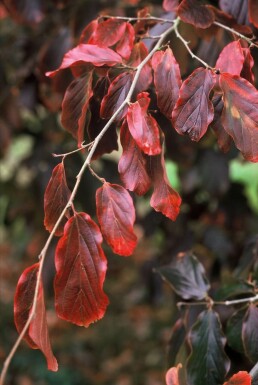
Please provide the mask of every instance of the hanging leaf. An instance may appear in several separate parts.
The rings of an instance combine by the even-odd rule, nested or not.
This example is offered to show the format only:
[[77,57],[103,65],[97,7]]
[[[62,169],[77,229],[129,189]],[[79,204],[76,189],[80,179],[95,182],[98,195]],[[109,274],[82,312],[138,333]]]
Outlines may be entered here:
[[133,26],[129,23],[127,21],[124,34],[121,38],[116,46],[115,50],[120,56],[126,60],[128,60],[129,59],[132,52],[133,47],[135,38],[135,32]]
[[108,19],[103,21],[98,24],[91,37],[88,42],[89,44],[93,44],[100,47],[109,47],[115,45],[123,36],[125,32],[126,26],[126,22],[119,19],[114,18],[110,18]]
[[138,94],[136,103],[131,103],[128,108],[127,117],[127,121],[129,130],[131,134],[136,142],[138,146],[145,154],[152,155],[158,155],[161,151],[161,147],[160,140],[159,127],[155,119],[148,113],[148,109],[150,102],[149,94],[145,92]]
[[250,304],[245,317],[242,330],[242,335],[244,348],[246,356],[253,362],[257,362],[258,360],[258,330],[257,326],[258,314],[258,309],[254,304]]
[[118,164],[118,170],[120,174],[120,177],[124,185],[128,190],[133,191],[140,196],[145,194],[149,189],[151,185],[151,180],[147,172],[147,163],[146,158],[137,145],[135,141],[131,135],[128,128],[127,122],[125,121],[121,128],[120,133],[120,138],[121,144],[123,148],[123,152]]
[[173,367],[168,370],[166,374],[166,385],[180,385],[179,380],[178,372],[182,366],[180,363],[177,367]]
[[101,247],[102,239],[101,233],[98,227],[88,214],[84,213],[75,213],[75,215],[69,219],[64,230],[64,234],[57,244],[55,257],[56,275],[54,287],[55,287],[55,300],[56,310],[59,317],[65,320],[81,326],[87,326],[103,317],[109,300],[103,290],[103,285],[106,273],[107,263],[104,253]]
[[179,65],[174,57],[172,50],[168,47],[165,52],[159,51],[155,53],[152,59],[152,67],[154,71],[154,83],[157,96],[157,102],[158,106],[161,111],[168,119],[172,119],[172,112],[179,97],[179,90],[182,84]]
[[215,16],[213,11],[205,5],[201,5],[200,3],[195,0],[182,0],[177,10],[178,16],[185,22],[193,25],[198,28],[207,28],[212,25],[215,20]]
[[206,132],[209,125],[212,121],[214,116],[214,112],[212,103],[209,99],[210,93],[215,84],[213,73],[207,69],[203,68],[197,68],[183,83],[180,89],[179,98],[172,113],[172,120],[175,128],[179,134],[188,134],[192,140],[199,141]]
[[86,63],[87,64],[91,64],[98,67],[103,65],[112,66],[122,62],[121,56],[109,48],[105,48],[99,47],[95,45],[89,44],[80,44],[74,48],[66,53],[60,66],[58,69],[46,73],[46,76],[52,77],[56,75],[59,71],[66,68],[70,68],[76,66]]
[[84,76],[73,80],[67,89],[63,99],[62,105],[62,109],[61,122],[65,129],[72,134],[75,139],[77,140],[79,148],[84,140],[84,132],[89,104],[90,99],[93,95],[92,86],[92,80],[93,74],[91,70]]
[[[48,369],[52,371],[58,371],[58,365],[56,359],[53,354],[50,343],[47,325],[46,314],[44,299],[44,294],[42,280],[40,279],[39,289],[37,297],[37,303],[34,317],[33,317],[28,329],[24,336],[24,338],[31,348],[36,349],[40,349],[45,356],[47,363]],[[39,263],[37,263],[25,269],[18,282],[15,294],[14,303],[14,319],[16,327],[19,333],[21,333],[30,315],[32,309],[38,273],[39,267]]]
[[248,3],[248,11],[249,19],[254,26],[257,27],[258,27],[258,5],[257,0],[249,0]]
[[177,294],[185,300],[202,300],[207,296],[210,285],[205,275],[205,271],[202,265],[193,254],[189,253],[179,253],[172,261],[170,264],[157,269],[157,271],[161,276],[172,288]]
[[[221,52],[215,66],[220,72],[225,72],[229,73],[233,75],[240,75],[240,74],[242,70],[245,58],[244,55],[243,50],[239,41],[234,41],[225,46]],[[230,61],[229,59],[230,56]]]
[[237,147],[242,153],[247,160],[254,162],[258,161],[258,141],[258,92],[253,85],[238,76],[234,76],[225,73],[220,75],[220,86],[223,92],[224,108],[222,114],[222,123],[226,131],[233,139]]
[[214,118],[211,124],[211,126],[217,138],[219,148],[225,153],[229,151],[232,141],[232,139],[230,135],[225,131],[221,121],[221,116],[224,105],[222,98],[222,96],[220,95],[215,94],[212,100],[213,105],[214,109]]
[[[57,221],[65,207],[70,197],[71,193],[67,185],[65,171],[63,161],[54,168],[51,177],[45,191],[44,198],[44,210],[45,214],[44,221],[45,228],[50,232],[52,231]],[[67,219],[64,217],[55,232],[55,236],[61,236],[63,233],[63,229]]]
[[250,49],[251,48],[242,48],[243,53],[244,57],[244,61],[242,70],[240,76],[248,81],[253,84],[254,84],[255,77],[254,76],[253,70],[252,70],[254,66],[254,60],[251,54]]
[[227,324],[226,330],[227,342],[230,347],[235,350],[243,354],[244,352],[244,348],[242,339],[242,335],[243,321],[247,311],[247,307],[246,306],[233,313],[233,315],[228,319]]
[[[133,80],[133,74],[130,72],[124,72],[116,77],[110,85],[108,89],[108,92],[103,99],[101,103],[100,116],[105,119],[109,119],[118,109],[125,100],[127,96]],[[125,107],[118,115],[115,120],[120,121],[125,115],[127,111],[127,107]]]
[[201,385],[206,384],[215,385],[223,383],[225,376],[229,369],[230,365],[230,361],[224,351],[224,346],[226,341],[222,333],[220,321],[217,313],[210,309],[202,312],[192,329],[189,336],[189,340],[191,347],[191,354],[187,363],[187,379],[189,385]]
[[163,5],[162,3],[163,9],[167,12],[172,12],[176,11],[177,8],[179,3],[179,0],[163,0]]
[[235,374],[226,382],[222,385],[251,385],[252,380],[251,376],[248,372],[244,371],[239,371],[239,372]]
[[113,252],[124,256],[128,256],[132,254],[137,244],[137,238],[133,231],[133,227],[135,219],[135,211],[132,199],[130,195],[126,189],[119,185],[107,183],[104,183],[104,185],[96,191],[96,199],[97,215],[103,236],[112,249]]
[[[143,68],[140,73],[135,89],[134,94],[136,95],[141,92],[145,91],[148,89],[152,82],[152,71],[151,66],[149,61]],[[149,53],[147,48],[145,44],[141,41],[140,41],[133,46],[132,52],[130,58],[128,62],[128,65],[136,68],[146,57]]]

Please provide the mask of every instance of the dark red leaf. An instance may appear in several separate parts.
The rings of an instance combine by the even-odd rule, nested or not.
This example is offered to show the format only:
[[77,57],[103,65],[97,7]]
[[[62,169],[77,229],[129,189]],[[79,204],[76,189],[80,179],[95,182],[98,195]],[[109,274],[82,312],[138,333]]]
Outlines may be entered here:
[[[136,86],[135,93],[136,95],[141,92],[147,90],[152,82],[152,71],[151,66],[149,61],[143,68],[141,72]],[[141,41],[134,45],[128,64],[131,66],[136,67],[145,59],[148,54],[148,50],[145,44]]]
[[108,19],[99,23],[96,28],[88,42],[90,43],[88,44],[94,44],[100,47],[109,47],[115,45],[123,36],[125,32],[126,26],[126,22],[119,19],[111,18]]
[[122,180],[125,187],[129,190],[134,192],[139,195],[144,195],[149,189],[151,185],[151,181],[146,168],[146,158],[137,145],[130,133],[128,127],[126,120],[121,128],[120,134],[120,138],[121,144],[123,148],[123,153],[119,161],[118,168],[120,175],[121,180]]
[[240,76],[248,81],[253,84],[255,79],[252,69],[254,66],[254,60],[251,54],[250,49],[251,48],[242,48],[242,49],[244,56],[244,61],[242,70]]
[[[100,116],[105,119],[111,118],[121,105],[126,98],[132,83],[133,79],[133,74],[130,72],[124,72],[116,77],[110,85],[107,93],[103,99],[101,103]],[[124,107],[122,111],[118,115],[115,120],[120,121],[125,115],[127,111],[127,107]]]
[[76,213],[66,224],[63,237],[59,240],[56,251],[55,260],[55,264],[57,273],[55,280],[55,303],[58,316],[63,319],[69,321],[78,325],[88,327],[91,323],[103,318],[109,301],[103,290],[103,285],[106,273],[107,263],[104,253],[101,247],[102,239],[101,233],[98,227],[88,214],[84,213]]
[[140,149],[145,153],[149,155],[158,155],[161,151],[161,147],[160,140],[159,127],[155,119],[148,113],[148,109],[150,101],[149,94],[145,92],[138,94],[136,103],[131,103],[128,108],[127,117],[127,121],[130,132]]
[[137,238],[133,231],[133,227],[135,219],[135,211],[132,199],[130,195],[126,189],[119,185],[107,183],[104,183],[104,185],[96,191],[96,199],[97,215],[103,236],[112,249],[114,253],[125,256],[128,256],[132,254],[137,244]]
[[199,141],[206,132],[209,125],[212,121],[214,116],[213,106],[209,98],[210,93],[215,83],[214,76],[208,69],[202,68],[197,68],[183,83],[180,89],[179,98],[173,111],[172,115],[172,119],[174,126],[178,133],[183,134],[188,134],[192,140]]
[[242,332],[242,336],[245,353],[248,358],[253,362],[257,362],[258,358],[258,332],[257,325],[258,313],[258,309],[254,304],[250,304],[249,309],[248,309],[243,323]]
[[166,374],[166,385],[180,385],[179,380],[179,373],[178,375],[179,369],[183,366],[180,364],[176,366],[178,367],[173,367],[168,370]]
[[[54,371],[58,371],[58,365],[56,359],[53,354],[50,343],[47,325],[43,286],[41,279],[40,281],[39,290],[37,298],[37,302],[35,314],[24,337],[24,338],[31,348],[36,349],[40,349],[45,356],[47,363],[48,369]],[[33,299],[35,291],[39,267],[39,263],[37,263],[25,269],[18,282],[15,294],[14,303],[14,319],[16,327],[19,333],[21,333],[30,315],[32,309]]]
[[249,0],[248,3],[248,11],[249,19],[254,26],[257,27],[258,27],[258,4],[257,0]]
[[[44,221],[45,228],[50,232],[52,231],[58,219],[65,207],[70,197],[71,193],[67,185],[65,171],[63,162],[62,162],[56,166],[53,171],[45,192],[44,197],[44,210],[45,214]],[[56,231],[55,232],[55,236],[61,236],[63,233],[63,229],[66,222],[66,218],[63,218]]]
[[121,38],[117,45],[115,49],[118,54],[126,60],[128,60],[130,57],[132,51],[135,38],[135,34],[133,26],[129,23],[126,23],[126,26],[124,34]]
[[171,49],[167,47],[166,51],[159,51],[155,53],[152,59],[152,65],[154,72],[154,82],[157,96],[157,100],[158,106],[163,114],[169,119],[173,118],[172,117],[172,112],[177,101],[179,96],[179,90],[182,84],[179,66],[175,58]]
[[98,25],[98,21],[96,20],[94,20],[88,24],[83,30],[80,37],[79,44],[87,44],[95,31],[96,30]]
[[109,48],[105,48],[99,47],[95,45],[89,44],[80,44],[71,50],[66,53],[61,64],[59,68],[54,71],[47,72],[46,75],[51,77],[63,69],[72,67],[77,65],[81,65],[84,63],[89,63],[97,67],[105,65],[109,66],[113,66],[117,64],[122,62],[121,56]]
[[258,92],[253,85],[237,75],[233,76],[226,73],[220,75],[220,85],[223,92],[224,108],[222,114],[222,123],[226,131],[233,139],[237,147],[242,153],[247,160],[254,162],[258,162]]
[[148,163],[149,173],[152,179],[154,187],[153,193],[151,197],[150,204],[156,211],[160,212],[172,220],[175,221],[179,213],[181,203],[181,199],[179,195],[170,185],[167,176],[164,163],[164,158],[163,154],[161,154],[156,156],[148,157]]
[[233,0],[235,1],[229,0],[220,0],[219,4],[221,9],[226,12],[233,16],[238,23],[241,24],[247,24],[248,22],[248,1],[238,0]]
[[67,89],[63,99],[62,106],[61,122],[65,129],[72,134],[75,139],[76,137],[78,144],[79,148],[84,140],[84,133],[86,121],[86,117],[89,105],[89,101],[93,94],[92,87],[92,81],[93,75],[91,70],[84,76],[73,80]]
[[215,66],[220,72],[225,72],[229,73],[233,75],[240,75],[241,71],[242,71],[243,65],[245,59],[244,57],[243,50],[239,41],[235,41],[230,43],[226,46],[224,48],[220,54]]
[[212,25],[215,20],[215,16],[213,11],[209,8],[204,5],[198,4],[200,3],[195,0],[183,0],[180,4],[177,10],[178,16],[185,22],[193,25],[198,28],[207,28]]
[[177,8],[179,3],[179,0],[163,0],[163,5],[162,3],[163,9],[167,12],[172,12],[176,11]]
[[221,116],[224,105],[221,95],[215,95],[212,101],[213,102],[214,110],[214,119],[211,125],[214,132],[217,138],[219,148],[224,152],[225,152],[229,151],[231,144],[232,140],[230,135],[226,132],[222,124],[221,120]]
[[226,382],[222,385],[251,385],[251,381],[252,379],[249,373],[245,371],[239,371],[239,372],[235,374]]

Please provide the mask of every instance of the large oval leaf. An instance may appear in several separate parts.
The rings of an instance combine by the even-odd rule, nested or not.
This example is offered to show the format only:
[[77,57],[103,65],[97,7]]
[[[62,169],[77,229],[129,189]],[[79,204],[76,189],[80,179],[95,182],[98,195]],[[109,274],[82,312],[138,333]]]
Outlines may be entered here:
[[[225,46],[221,52],[215,66],[220,72],[225,72],[229,73],[233,75],[240,75],[241,72],[243,67],[244,60],[245,60],[242,47],[239,41],[234,41]],[[230,56],[230,61],[229,59]]]

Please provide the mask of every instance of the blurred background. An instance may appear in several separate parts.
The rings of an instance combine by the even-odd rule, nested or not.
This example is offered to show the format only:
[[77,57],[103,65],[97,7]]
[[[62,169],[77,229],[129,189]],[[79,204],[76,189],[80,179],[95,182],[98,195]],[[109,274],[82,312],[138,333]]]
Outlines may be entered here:
[[[169,121],[158,113],[154,100],[153,109],[155,116],[166,136],[166,166],[171,185],[180,192],[183,200],[181,212],[175,224],[149,208],[149,196],[134,199],[137,211],[136,232],[140,242],[133,256],[126,258],[115,255],[104,245],[109,267],[104,287],[111,301],[104,319],[86,329],[78,327],[57,319],[53,305],[54,252],[57,239],[52,243],[48,253],[44,274],[48,321],[53,350],[58,360],[60,370],[56,373],[48,372],[43,355],[22,344],[15,356],[9,372],[7,384],[16,385],[159,385],[164,384],[164,375],[168,365],[167,357],[168,345],[172,327],[177,317],[176,299],[170,289],[153,273],[153,269],[169,262],[175,253],[192,249],[204,265],[214,291],[230,278],[239,265],[242,276],[246,278],[250,261],[257,257],[258,241],[256,237],[258,226],[258,165],[245,162],[233,145],[226,154],[219,150],[215,136],[211,129],[198,144],[174,132]],[[59,161],[50,154],[67,152],[76,148],[76,141],[60,126],[60,107],[65,89],[71,80],[71,75],[67,74],[64,82],[52,81],[44,76],[45,72],[58,68],[65,52],[75,45],[83,28],[101,12],[105,14],[135,16],[137,9],[149,5],[150,13],[159,16],[163,14],[161,1],[119,0],[0,0],[0,181],[1,185],[0,210],[0,362],[4,359],[18,336],[13,321],[13,298],[17,281],[24,268],[35,263],[48,235],[43,226],[43,196],[53,168]],[[205,60],[214,65],[220,50],[232,37],[220,30],[215,36],[194,30],[184,26],[184,36],[188,36],[194,50]],[[75,206],[95,217],[95,192],[100,183],[87,172],[82,180]],[[115,151],[97,160],[93,165],[99,174],[112,183],[120,183],[117,168],[119,152]],[[171,36],[171,45],[185,78],[196,66],[181,45]],[[78,153],[66,160],[68,186],[72,187],[84,156]],[[232,14],[241,23],[247,23],[247,0],[242,0],[238,9],[232,7]],[[251,367],[241,354],[233,353],[228,347],[228,354],[235,358],[232,370]],[[228,309],[223,309],[221,319],[228,317]],[[257,63],[257,52],[253,51]]]

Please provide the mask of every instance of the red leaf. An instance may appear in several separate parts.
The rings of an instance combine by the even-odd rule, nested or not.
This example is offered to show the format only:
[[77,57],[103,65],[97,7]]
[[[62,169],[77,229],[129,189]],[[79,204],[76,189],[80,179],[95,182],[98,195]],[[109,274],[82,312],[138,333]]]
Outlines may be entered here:
[[[58,365],[56,359],[53,354],[50,343],[47,325],[42,281],[40,280],[39,290],[37,298],[37,302],[35,314],[24,337],[24,338],[31,348],[36,349],[40,349],[45,356],[49,370],[56,371],[58,370]],[[31,312],[36,285],[39,266],[39,262],[24,270],[18,282],[15,294],[14,303],[14,319],[16,327],[19,333],[21,333],[29,317]]]
[[181,199],[179,195],[170,185],[167,176],[164,164],[164,158],[163,154],[159,154],[161,155],[153,156],[148,158],[149,162],[149,172],[154,184],[154,189],[153,193],[151,197],[150,204],[156,211],[160,212],[167,217],[174,221],[175,221],[179,213],[181,203]]
[[219,148],[225,153],[229,151],[231,144],[232,140],[230,135],[225,131],[221,121],[221,116],[224,105],[221,95],[215,95],[212,101],[213,102],[214,110],[214,119],[212,123],[212,127],[217,138]]
[[97,216],[99,221],[102,233],[105,239],[115,253],[125,256],[128,256],[132,254],[137,243],[137,238],[133,231],[133,227],[135,219],[135,211],[132,199],[130,195],[126,189],[119,185],[107,183],[105,183],[102,187],[97,190],[96,195]]
[[105,48],[99,47],[95,45],[89,44],[80,44],[71,50],[66,53],[61,64],[59,68],[54,71],[47,72],[46,75],[52,77],[62,69],[68,68],[85,63],[89,63],[97,67],[105,65],[109,66],[113,66],[117,64],[122,62],[121,56],[109,48]]
[[181,80],[180,69],[171,49],[167,48],[165,52],[161,51],[156,52],[152,59],[152,65],[154,72],[154,82],[157,96],[157,100],[158,106],[163,114],[169,119],[171,119],[173,109],[178,99],[179,95],[179,90],[181,86],[182,81]]
[[103,285],[106,273],[107,263],[104,253],[101,247],[102,237],[98,227],[88,214],[84,213],[76,213],[66,224],[63,237],[59,240],[56,251],[55,262],[57,274],[55,280],[55,303],[58,316],[63,319],[81,326],[87,326],[103,317],[109,300],[103,290]]
[[93,94],[92,87],[92,81],[93,75],[91,70],[84,76],[73,80],[67,89],[62,103],[62,109],[61,122],[65,129],[72,134],[75,139],[76,137],[78,144],[79,148],[84,140],[84,132],[86,120],[86,117],[89,105],[89,101]]
[[132,51],[135,38],[135,32],[133,27],[130,23],[126,23],[126,28],[124,34],[124,35],[117,44],[115,49],[118,54],[126,60],[128,60],[130,57]]
[[193,25],[198,28],[207,28],[212,25],[215,20],[215,16],[213,11],[209,8],[204,5],[200,5],[196,0],[183,0],[180,4],[177,10],[178,14],[179,17],[185,22]]
[[226,382],[222,385],[251,385],[251,379],[252,379],[249,373],[245,371],[239,371],[239,372],[235,374]]
[[89,44],[94,44],[100,47],[109,47],[115,45],[123,36],[125,32],[126,26],[126,22],[118,19],[112,18],[107,19],[107,20],[100,22],[89,40]]
[[[151,66],[149,61],[143,68],[141,72],[135,89],[135,93],[136,95],[141,92],[147,90],[152,82],[152,71]],[[131,66],[136,67],[145,59],[148,54],[148,50],[145,44],[141,41],[134,45],[131,56],[128,63]]]
[[147,112],[149,105],[150,101],[149,94],[144,92],[137,95],[137,102],[130,104],[128,108],[127,117],[127,121],[130,132],[140,149],[145,153],[149,155],[158,155],[161,151],[160,138],[159,131],[159,127],[155,119]]
[[128,190],[133,191],[140,196],[145,194],[149,189],[151,185],[151,181],[146,168],[146,158],[137,145],[130,133],[128,127],[126,120],[121,128],[120,133],[120,138],[121,144],[123,148],[123,153],[119,161],[118,168],[120,175],[121,181],[122,179],[124,185]]
[[[111,118],[113,114],[117,111],[126,98],[132,83],[133,78],[133,74],[130,72],[124,72],[116,77],[110,85],[108,89],[108,92],[103,99],[101,103],[100,116],[105,119]],[[116,120],[117,121],[121,120],[125,115],[127,111],[127,106],[117,115]]]
[[177,8],[179,3],[179,0],[163,0],[163,5],[162,3],[163,9],[167,12],[172,12],[176,11]]
[[206,132],[209,125],[212,121],[214,116],[213,105],[209,99],[209,95],[215,83],[213,74],[207,69],[201,68],[197,68],[183,83],[180,89],[179,98],[173,111],[172,116],[172,120],[175,128],[179,134],[189,134],[190,138],[195,141],[199,141]]
[[173,367],[168,370],[166,374],[166,385],[180,385],[179,380],[179,378],[178,373],[180,368],[182,368],[182,365],[180,364],[178,364],[177,367]]
[[258,92],[255,87],[244,79],[236,75],[234,76],[226,73],[220,75],[220,86],[223,92],[224,108],[222,114],[222,123],[226,131],[233,139],[237,147],[242,153],[247,160],[254,162],[258,162]]
[[233,75],[240,75],[241,71],[242,71],[243,65],[245,59],[244,57],[243,50],[239,41],[235,41],[230,43],[226,46],[224,48],[220,54],[215,66],[220,72],[225,72],[229,73]]
[[95,31],[96,30],[98,25],[98,21],[96,20],[94,20],[90,22],[83,30],[80,37],[79,44],[87,44]]
[[249,0],[248,3],[248,11],[249,19],[254,26],[257,27],[258,27],[258,5],[257,0]]
[[242,49],[244,56],[244,61],[242,70],[240,76],[248,81],[253,84],[255,79],[252,69],[254,65],[254,60],[251,54],[250,49],[251,48],[242,48]]
[[[44,210],[45,214],[44,221],[45,228],[50,232],[52,231],[58,219],[66,205],[70,197],[71,193],[67,185],[65,171],[63,162],[62,162],[56,166],[53,171],[45,192],[44,197]],[[66,218],[63,218],[56,231],[55,232],[55,236],[61,236],[63,233],[63,229],[66,222]]]

